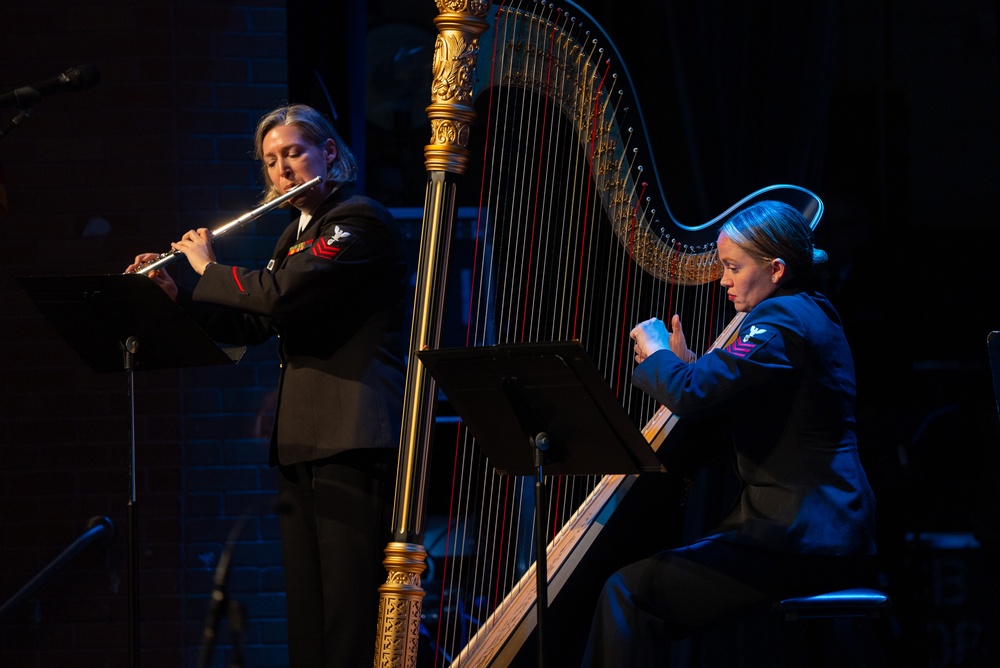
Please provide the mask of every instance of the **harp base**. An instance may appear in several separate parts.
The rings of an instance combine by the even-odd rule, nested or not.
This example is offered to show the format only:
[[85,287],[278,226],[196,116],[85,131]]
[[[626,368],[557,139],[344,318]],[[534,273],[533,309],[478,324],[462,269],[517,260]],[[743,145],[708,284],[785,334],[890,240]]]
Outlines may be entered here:
[[426,549],[421,545],[397,542],[390,542],[385,549],[386,558],[383,562],[388,573],[386,583],[379,587],[380,598],[377,636],[374,660],[374,668],[408,668],[416,666],[422,603],[425,593],[421,586],[420,576],[426,568]]

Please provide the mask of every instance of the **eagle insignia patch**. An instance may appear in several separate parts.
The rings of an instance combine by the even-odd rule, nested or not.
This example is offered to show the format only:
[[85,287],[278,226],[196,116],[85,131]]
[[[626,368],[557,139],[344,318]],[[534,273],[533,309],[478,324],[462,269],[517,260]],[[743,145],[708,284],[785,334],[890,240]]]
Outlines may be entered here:
[[743,342],[746,343],[751,337],[755,338],[766,332],[767,330],[763,328],[758,328],[751,324],[749,333],[742,338]]
[[343,230],[338,226],[335,226],[334,234],[327,239],[327,244],[331,245],[344,239],[351,236],[350,232]]

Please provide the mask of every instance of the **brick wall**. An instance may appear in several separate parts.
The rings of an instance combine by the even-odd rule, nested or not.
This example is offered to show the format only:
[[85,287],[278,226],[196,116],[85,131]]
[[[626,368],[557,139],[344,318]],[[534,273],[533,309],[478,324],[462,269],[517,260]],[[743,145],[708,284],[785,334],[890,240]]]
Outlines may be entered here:
[[[15,280],[18,276],[118,274],[138,251],[165,251],[184,229],[225,223],[253,207],[259,187],[249,139],[257,117],[288,98],[286,1],[99,0],[94,3],[44,0],[5,7],[0,25],[0,93],[49,78],[73,66],[90,63],[99,69],[103,81],[91,90],[50,96],[37,103],[26,121],[0,138],[0,165],[7,204],[0,203],[0,265],[0,600],[6,601],[87,528],[91,517],[111,518],[117,534],[109,547],[92,544],[7,615],[0,625],[0,666],[127,666],[129,629],[126,506],[129,496],[128,386],[125,371],[95,372],[42,315]],[[246,605],[249,618],[244,638],[247,666],[285,665],[284,607],[277,521],[267,506],[275,481],[266,464],[269,397],[277,375],[271,348],[250,351],[238,366],[136,372],[134,379],[136,494],[138,508],[140,643],[143,666],[195,665],[213,574],[228,534],[241,516],[248,513],[230,574],[230,595]],[[289,214],[272,212],[240,235],[221,240],[217,251],[231,262],[266,257]],[[224,628],[212,665],[226,665],[230,636]],[[16,108],[0,109],[0,128],[16,114]]]

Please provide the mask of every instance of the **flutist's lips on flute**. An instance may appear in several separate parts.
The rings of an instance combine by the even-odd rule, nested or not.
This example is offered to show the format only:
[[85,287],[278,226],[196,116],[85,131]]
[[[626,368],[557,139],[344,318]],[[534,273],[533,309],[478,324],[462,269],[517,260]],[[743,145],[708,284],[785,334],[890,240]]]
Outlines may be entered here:
[[[314,190],[318,187],[319,191],[323,189],[322,182],[322,175],[320,175],[321,180],[315,189],[307,189],[298,195],[289,199],[288,203],[297,208],[301,208],[296,204],[300,202],[309,195],[310,190]],[[308,179],[302,179],[290,183],[283,188],[282,192],[286,194],[308,182]]]
[[302,185],[307,181],[301,182],[294,182],[289,184],[288,186],[284,188],[283,192],[288,193],[294,190]]
[[[311,187],[302,187],[309,183],[309,179],[298,180],[281,189],[283,196],[287,197],[286,206],[290,206],[299,212],[309,215],[325,200],[330,191],[326,186],[321,177],[311,177],[322,179]],[[288,198],[287,196],[297,188],[301,191]]]
[[[309,182],[309,180],[303,180],[305,181],[292,183],[287,186],[284,190],[285,193],[291,192],[293,190]],[[322,175],[317,175],[320,179],[320,184],[323,179]]]

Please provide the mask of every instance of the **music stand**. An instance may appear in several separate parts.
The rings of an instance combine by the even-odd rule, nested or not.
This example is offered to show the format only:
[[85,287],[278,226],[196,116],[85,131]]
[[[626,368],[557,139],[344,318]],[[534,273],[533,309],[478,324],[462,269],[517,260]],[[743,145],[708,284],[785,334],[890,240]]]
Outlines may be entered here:
[[995,395],[995,403],[997,407],[998,417],[1000,417],[1000,331],[991,331],[987,338],[988,352]]
[[652,449],[615,397],[578,340],[416,351],[419,358],[483,448],[500,474],[536,475],[535,502],[538,668],[545,664],[544,623],[547,595],[544,468],[552,475],[602,475],[665,471]]
[[17,281],[54,328],[93,370],[100,373],[126,371],[127,381],[130,458],[129,463],[129,498],[127,506],[129,642],[130,666],[138,666],[138,510],[136,500],[134,385],[134,369],[146,370],[229,364],[238,362],[246,348],[220,348],[179,305],[170,299],[162,289],[146,276],[135,274],[114,275],[18,277]]

